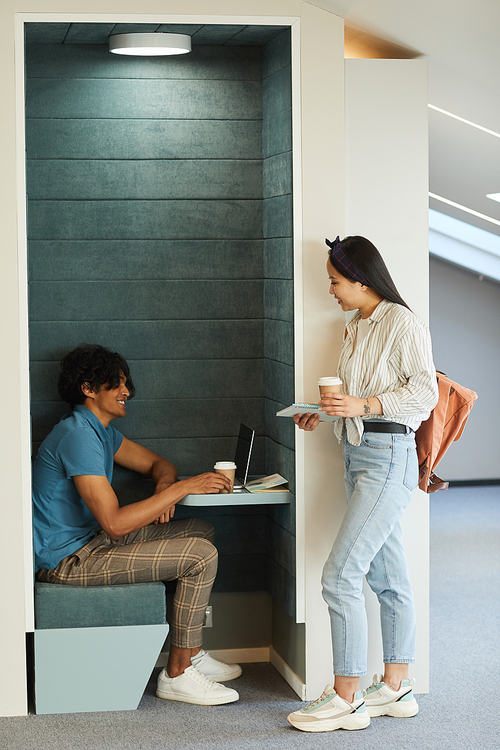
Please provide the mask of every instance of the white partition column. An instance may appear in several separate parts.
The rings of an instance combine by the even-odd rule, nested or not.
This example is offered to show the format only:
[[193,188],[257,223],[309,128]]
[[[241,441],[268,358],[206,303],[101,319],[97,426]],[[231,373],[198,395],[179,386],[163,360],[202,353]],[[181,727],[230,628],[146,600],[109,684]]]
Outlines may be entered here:
[[[428,161],[427,120],[427,62],[417,60],[346,60],[346,233],[366,236],[375,244],[382,254],[401,294],[416,314],[428,322]],[[428,495],[418,490],[403,519],[406,550],[417,610],[417,660],[410,673],[417,678],[417,692],[427,692],[429,681],[429,556]],[[368,683],[372,674],[383,670],[378,601],[368,589],[366,595],[369,628]]]

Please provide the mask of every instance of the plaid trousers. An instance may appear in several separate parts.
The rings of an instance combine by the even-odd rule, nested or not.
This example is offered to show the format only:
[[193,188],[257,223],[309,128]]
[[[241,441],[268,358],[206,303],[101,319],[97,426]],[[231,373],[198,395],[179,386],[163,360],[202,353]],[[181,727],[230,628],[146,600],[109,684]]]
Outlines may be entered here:
[[49,583],[79,586],[93,586],[160,581],[177,580],[172,612],[169,618],[171,644],[180,648],[194,648],[201,645],[204,616],[217,570],[218,555],[214,543],[214,530],[212,524],[200,519],[183,519],[162,524],[146,526],[117,540],[112,540],[105,532],[101,532],[80,549],[64,559],[52,570],[40,569],[36,575],[36,580]]

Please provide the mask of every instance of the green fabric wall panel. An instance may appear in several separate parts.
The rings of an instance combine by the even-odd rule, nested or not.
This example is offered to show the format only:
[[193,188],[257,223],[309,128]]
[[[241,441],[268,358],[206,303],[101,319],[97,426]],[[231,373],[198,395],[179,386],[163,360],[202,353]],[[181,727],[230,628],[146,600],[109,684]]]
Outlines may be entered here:
[[292,237],[293,233],[293,206],[292,195],[284,195],[265,199],[263,202],[263,230],[265,238],[286,237]]
[[[262,235],[262,200],[181,201],[32,201],[28,214],[28,239],[198,239],[260,239]],[[271,216],[272,207],[269,206],[268,222],[275,232],[279,232],[278,219]],[[286,218],[288,207],[276,204],[275,209]],[[283,201],[282,197],[265,201]]]
[[[261,318],[262,312],[263,280],[205,280],[201,289],[198,281],[193,280],[112,281],[94,282],[50,281],[30,282],[30,317],[31,321],[44,320],[129,320],[244,319]],[[281,298],[286,299],[285,291],[279,286],[291,282],[273,281],[281,293]]]
[[[137,397],[145,399],[166,398],[203,398],[208,391],[213,398],[231,398],[243,395],[250,398],[264,397],[263,374],[264,359],[247,359],[205,360],[156,360],[128,360],[136,390]],[[31,396],[33,401],[57,401],[59,397],[57,389],[57,381],[59,373],[59,362],[31,362],[31,381],[37,385]],[[275,363],[279,369],[275,378],[279,378],[292,369],[279,363]],[[276,386],[273,379],[272,397],[281,392]]]
[[253,553],[255,554],[237,555],[229,555],[223,554],[219,555],[219,562],[217,576],[212,590],[213,593],[228,592],[261,591],[266,589],[267,555],[264,553]]
[[[295,501],[295,495],[291,492],[291,501],[288,506],[282,505],[269,506],[266,510],[270,522],[278,524],[284,528],[294,537],[296,536],[296,524]],[[292,457],[292,467],[294,470],[295,464],[295,460],[294,451],[289,451]]]
[[223,44],[230,38],[245,28],[245,25],[224,25],[206,24],[198,31],[193,35],[194,39],[193,40],[194,44],[207,45],[218,45]]
[[269,198],[292,193],[292,152],[287,152],[264,159],[263,168],[263,181],[264,189],[263,194],[264,198]]
[[95,44],[105,44],[109,34],[111,34],[115,25],[114,23],[83,23],[71,23],[65,38],[66,44],[85,44],[91,42]]
[[284,320],[293,324],[294,316],[293,285],[293,281],[289,280],[275,279],[266,279],[264,282],[264,312],[265,318],[279,320]]
[[245,27],[226,42],[228,46],[241,44],[248,45],[254,45],[259,46],[266,42],[272,41],[279,31],[279,27],[272,25],[254,26],[250,25]]
[[270,238],[264,240],[264,250],[263,257],[265,278],[288,279],[293,280],[293,239],[291,238]]
[[258,434],[264,434],[264,425],[262,400],[256,398],[213,399],[206,397],[202,399],[175,399],[147,401],[135,399],[129,404],[127,419],[120,422],[119,429],[125,435],[134,439],[162,437],[206,437],[233,434],[239,426],[240,421],[252,425]]
[[[86,281],[112,279],[132,280],[149,279],[234,279],[263,278],[263,240],[236,240],[90,240],[29,240],[29,278],[39,281],[58,280],[79,280]],[[292,258],[288,258],[287,247],[283,247],[283,243],[291,244],[291,240],[268,240],[267,265],[273,269],[280,264],[291,270]],[[281,278],[290,278],[277,270],[269,275]]]
[[269,523],[267,526],[267,548],[272,551],[272,555],[275,561],[293,577],[295,577],[296,562],[295,545],[295,534],[292,534],[280,525],[276,523]]
[[[268,513],[292,533],[295,533],[295,522],[294,517],[295,511],[295,450],[287,447],[269,437],[266,437],[266,459],[269,463],[267,469],[270,473],[272,467],[277,467],[275,470],[287,479],[293,500],[289,506],[283,505],[276,505],[268,509]],[[280,521],[282,516],[287,520]],[[294,518],[290,521],[290,517]]]
[[265,513],[257,515],[233,515],[229,506],[227,514],[217,516],[216,533],[216,541],[219,551],[223,554],[244,555],[265,552],[266,548],[267,519]]
[[[87,199],[98,200],[121,199],[125,200],[220,199],[259,199],[262,195],[262,162],[257,160],[222,160],[218,159],[162,160],[45,160],[28,160],[27,169],[28,198],[32,200],[46,200],[55,199],[74,200]],[[281,160],[273,172],[277,177],[271,186],[275,191],[291,182],[284,157],[273,157]]]
[[[31,322],[30,327],[30,347],[32,360],[59,360],[70,350],[83,342],[97,343],[120,352],[126,359],[178,359],[224,359],[262,357],[263,335],[263,321],[192,321],[183,321],[153,321],[134,322],[109,321]],[[290,324],[277,322],[283,327]]]
[[176,57],[160,58],[149,57],[138,59],[133,57],[119,56],[109,53],[108,44],[83,44],[78,45],[66,44],[28,44],[26,55],[27,77],[32,78],[163,79],[187,80],[191,79],[206,80],[215,79],[238,80],[260,80],[261,74],[260,50],[254,50],[242,47],[238,49],[219,48],[196,46],[189,55]]
[[[262,155],[261,134],[262,124],[260,119],[240,121],[236,120],[160,120],[135,119],[131,120],[81,119],[27,119],[27,154],[30,159],[187,159],[195,158],[240,159],[260,159]],[[272,143],[280,140],[277,136]]]
[[26,45],[30,45],[37,42],[55,45],[62,44],[70,25],[69,23],[52,23],[48,22],[32,23],[25,23],[25,37]]
[[282,403],[291,404],[294,398],[294,368],[290,365],[270,359],[264,359],[264,375],[266,387],[266,396],[271,399]]
[[258,119],[262,117],[261,95],[262,87],[260,81],[195,81],[160,80],[60,79],[27,79],[26,117],[103,118],[201,119]]
[[285,321],[275,320],[264,320],[264,357],[284,363],[294,367],[293,344],[293,324]]
[[286,407],[290,403],[282,403],[266,398],[265,401],[265,410],[266,432],[267,437],[287,447],[292,451],[295,447],[295,424],[291,418],[276,417],[276,412]]
[[268,590],[273,600],[279,605],[295,620],[296,602],[296,579],[282,567],[271,556],[267,556],[267,572]]
[[286,110],[291,110],[292,103],[291,92],[291,65],[288,65],[263,80],[263,110],[267,119],[281,111]]
[[[208,471],[212,471],[216,460],[233,460],[234,456],[239,425],[239,415],[235,415],[238,421],[235,422],[230,435],[222,437],[162,438],[140,439],[138,442],[158,454],[166,457],[177,467],[179,476],[191,476]],[[137,475],[115,467],[113,485],[117,492],[121,504],[127,504],[134,501],[139,497],[148,497],[152,492],[151,483]],[[262,475],[266,474],[265,455],[266,438],[257,435],[254,442],[250,470],[251,474]],[[185,510],[187,516],[195,514],[199,515],[201,511],[199,507],[194,511],[192,507],[186,506]],[[209,513],[213,514],[219,508],[210,508]],[[233,513],[240,510],[236,507],[230,509]]]
[[262,64],[262,77],[266,78],[281,69],[290,65],[291,35],[291,30],[288,28],[273,39],[266,45],[266,49]]
[[[253,398],[217,399],[171,399],[143,400],[136,398],[127,405],[127,418],[116,423],[116,427],[127,437],[134,440],[161,438],[167,436],[171,438],[204,437],[235,434],[241,421],[252,425],[258,434],[264,434],[264,425],[262,399]],[[61,402],[36,402],[32,404],[33,440],[42,441],[53,426],[68,410],[68,406]]]
[[262,149],[264,158],[292,150],[292,127],[291,110],[283,110],[271,117],[264,117],[262,124]]

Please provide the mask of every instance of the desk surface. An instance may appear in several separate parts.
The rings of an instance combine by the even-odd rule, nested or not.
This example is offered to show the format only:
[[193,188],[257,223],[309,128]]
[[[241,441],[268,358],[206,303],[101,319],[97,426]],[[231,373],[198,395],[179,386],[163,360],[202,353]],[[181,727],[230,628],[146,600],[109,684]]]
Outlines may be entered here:
[[253,505],[276,504],[290,504],[290,492],[284,490],[277,492],[262,492],[252,493],[237,488],[233,493],[221,494],[222,493],[214,494],[190,495],[185,496],[179,503],[179,505],[197,506],[232,506]]

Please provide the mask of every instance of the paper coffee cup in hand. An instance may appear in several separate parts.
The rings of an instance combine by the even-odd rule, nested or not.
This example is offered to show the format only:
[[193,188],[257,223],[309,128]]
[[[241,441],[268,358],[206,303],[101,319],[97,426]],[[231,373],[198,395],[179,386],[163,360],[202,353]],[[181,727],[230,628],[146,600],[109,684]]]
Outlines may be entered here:
[[[235,476],[236,464],[231,461],[218,461],[214,466],[214,472],[222,474],[229,478],[231,482],[231,492],[233,491]],[[223,494],[228,494],[227,490],[224,489],[220,491]]]
[[318,380],[318,384],[320,393],[320,397],[324,394],[330,392],[341,393],[342,381],[339,377],[331,376],[329,377],[320,377]]

